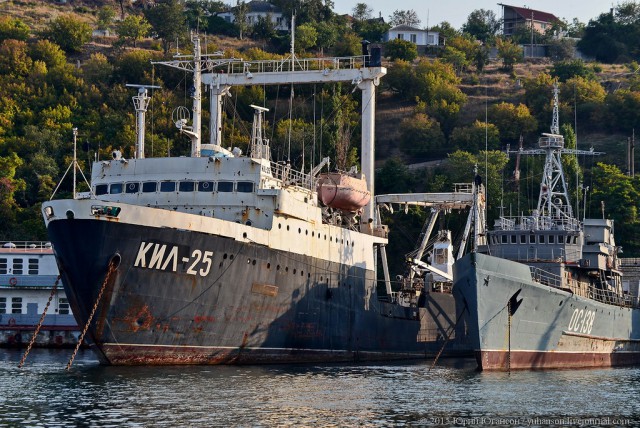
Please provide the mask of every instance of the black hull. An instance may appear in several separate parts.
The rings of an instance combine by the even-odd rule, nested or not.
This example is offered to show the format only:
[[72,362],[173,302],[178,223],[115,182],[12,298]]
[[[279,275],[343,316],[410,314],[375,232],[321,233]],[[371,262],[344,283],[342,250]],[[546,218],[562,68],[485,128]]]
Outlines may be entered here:
[[[444,332],[455,324],[455,306],[451,295],[433,295],[423,299],[422,308],[406,308],[379,301],[375,288],[365,284],[375,284],[374,272],[357,267],[337,264],[297,254],[278,251],[259,245],[214,235],[166,228],[156,228],[105,221],[76,219],[52,221],[48,227],[69,301],[80,326],[85,325],[94,306],[97,310],[87,332],[103,364],[204,364],[368,361],[433,357],[444,345]],[[457,338],[448,342],[444,355],[470,355],[470,347],[458,333]],[[153,261],[151,245],[166,245],[166,253]],[[115,257],[120,263],[112,275],[107,275],[109,262]],[[178,264],[167,254],[175,248]],[[202,257],[198,263],[193,256],[197,250]],[[103,298],[96,302],[104,283]]]

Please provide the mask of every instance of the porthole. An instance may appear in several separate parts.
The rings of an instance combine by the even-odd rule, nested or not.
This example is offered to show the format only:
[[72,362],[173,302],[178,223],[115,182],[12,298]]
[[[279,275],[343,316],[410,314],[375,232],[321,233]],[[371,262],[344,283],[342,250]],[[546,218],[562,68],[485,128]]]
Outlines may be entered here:
[[293,272],[294,275],[295,273],[296,275],[297,271],[294,267]]
[[276,270],[279,271],[280,269],[280,265],[277,265]]
[[289,270],[288,266],[286,267],[285,268],[285,272],[288,272]]
[[234,258],[233,254],[232,256],[231,254],[229,257],[230,260],[233,260]]
[[245,238],[246,240],[247,236],[247,233],[245,233],[247,232],[243,233],[243,238]]
[[312,237],[315,237],[315,232],[312,231]]
[[247,259],[247,264],[251,264],[251,259]]
[[301,228],[298,228],[298,231],[300,235],[301,233]]
[[278,224],[278,228],[281,229],[282,227],[282,225],[280,224]]
[[308,235],[308,230],[305,230],[305,235]]
[[256,265],[256,261],[255,258],[252,262],[252,265],[255,266]]
[[288,224],[286,230],[289,231],[290,229],[289,225]]
[[223,256],[223,259],[227,259],[228,256],[226,252]]
[[267,269],[270,269],[271,266],[270,263],[267,263]]

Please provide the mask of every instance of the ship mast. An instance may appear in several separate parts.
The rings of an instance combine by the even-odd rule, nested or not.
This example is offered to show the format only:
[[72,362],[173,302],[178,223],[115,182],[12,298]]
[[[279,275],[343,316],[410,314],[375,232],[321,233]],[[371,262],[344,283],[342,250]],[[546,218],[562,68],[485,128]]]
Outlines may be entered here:
[[545,164],[541,182],[537,208],[534,214],[536,216],[550,218],[577,227],[569,197],[561,159],[563,154],[574,154],[591,155],[602,154],[591,150],[587,151],[572,149],[566,149],[563,135],[559,134],[559,103],[558,98],[559,90],[557,80],[553,87],[553,113],[551,127],[551,133],[543,133],[539,140],[539,149],[525,150],[521,149],[514,153],[529,155],[545,154]]

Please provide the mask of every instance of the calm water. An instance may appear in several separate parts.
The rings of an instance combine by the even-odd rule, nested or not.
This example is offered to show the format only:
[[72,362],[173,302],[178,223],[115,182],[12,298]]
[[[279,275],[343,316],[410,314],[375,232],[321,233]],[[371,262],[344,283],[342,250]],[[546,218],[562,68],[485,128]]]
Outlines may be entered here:
[[240,366],[150,367],[99,367],[89,350],[79,354],[70,372],[65,372],[65,365],[72,351],[33,350],[23,370],[16,368],[23,351],[0,349],[0,426],[196,426],[244,426],[259,427],[282,426],[430,426],[469,425],[536,426],[565,421],[569,425],[621,425],[640,426],[640,368],[592,370],[501,373],[477,373],[471,361],[456,362],[446,361],[429,372],[430,362],[386,365]]

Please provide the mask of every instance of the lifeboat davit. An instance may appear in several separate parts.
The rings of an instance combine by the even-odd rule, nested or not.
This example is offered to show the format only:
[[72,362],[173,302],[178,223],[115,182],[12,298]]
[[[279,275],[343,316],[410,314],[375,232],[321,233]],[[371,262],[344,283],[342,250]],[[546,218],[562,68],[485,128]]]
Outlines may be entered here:
[[318,181],[317,188],[318,195],[323,204],[329,207],[350,212],[356,212],[369,203],[372,194],[368,190],[364,175],[360,174],[360,177],[355,177],[346,173],[336,172],[320,174]]

